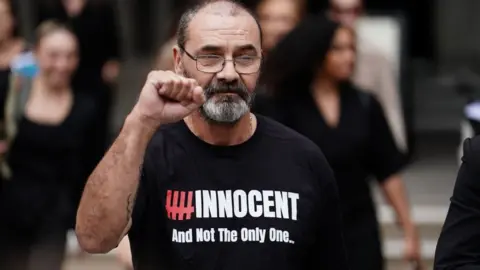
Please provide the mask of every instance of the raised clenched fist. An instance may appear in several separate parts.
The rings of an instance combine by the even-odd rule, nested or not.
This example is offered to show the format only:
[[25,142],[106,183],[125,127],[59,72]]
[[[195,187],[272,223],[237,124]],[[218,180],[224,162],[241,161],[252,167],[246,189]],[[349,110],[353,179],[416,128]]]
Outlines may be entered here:
[[170,123],[178,121],[187,116],[202,105],[205,101],[203,90],[194,79],[185,78],[170,71],[152,71],[149,74],[146,82],[142,90],[138,101],[133,110],[135,114],[150,120],[154,125],[158,125]]

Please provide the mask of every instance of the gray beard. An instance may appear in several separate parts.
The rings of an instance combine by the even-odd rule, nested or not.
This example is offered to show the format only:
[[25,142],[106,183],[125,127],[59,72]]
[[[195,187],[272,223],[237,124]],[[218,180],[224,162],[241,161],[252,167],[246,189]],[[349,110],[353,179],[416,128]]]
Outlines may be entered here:
[[[210,84],[207,89],[204,89],[207,100],[199,109],[201,116],[209,123],[221,125],[234,125],[245,115],[249,112],[255,96],[255,93],[249,93],[245,90],[241,96],[229,96],[219,97],[211,93],[214,92]],[[191,78],[187,72],[184,72],[184,77]]]
[[253,101],[254,94],[249,97],[249,101],[242,98],[231,97],[229,96],[214,100],[214,97],[207,98],[207,100],[200,108],[200,112],[204,119],[212,123],[226,125],[234,125],[246,114],[250,112],[250,108]]

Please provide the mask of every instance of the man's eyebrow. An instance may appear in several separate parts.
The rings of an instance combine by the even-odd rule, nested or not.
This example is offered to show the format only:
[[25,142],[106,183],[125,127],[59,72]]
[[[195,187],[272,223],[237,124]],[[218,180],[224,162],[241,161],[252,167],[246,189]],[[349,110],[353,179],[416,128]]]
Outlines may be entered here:
[[222,51],[222,47],[213,45],[206,45],[197,50],[197,52],[215,52]]
[[[214,53],[221,52],[225,50],[223,47],[214,45],[207,45],[203,46],[197,50],[197,53],[200,52]],[[256,47],[251,44],[245,44],[247,45],[242,45],[235,47],[235,51],[240,52],[250,51],[256,53],[258,53],[258,51]]]
[[256,47],[250,44],[245,44],[247,45],[242,45],[235,48],[236,51],[252,51],[257,53],[258,52]]

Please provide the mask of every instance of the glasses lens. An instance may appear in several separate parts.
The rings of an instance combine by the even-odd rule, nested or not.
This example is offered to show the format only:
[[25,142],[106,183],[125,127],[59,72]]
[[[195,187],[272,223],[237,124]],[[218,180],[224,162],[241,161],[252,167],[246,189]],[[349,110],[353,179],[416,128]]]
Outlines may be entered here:
[[224,61],[223,57],[216,56],[212,55],[208,55],[206,56],[201,56],[197,58],[197,69],[200,71],[211,73],[219,72],[223,67],[223,63]]
[[[197,69],[202,72],[209,73],[217,73],[222,71],[224,67],[224,60],[216,62],[211,61],[211,59],[207,61],[203,61],[206,59],[197,59]],[[261,62],[260,58],[250,62],[240,61],[236,61],[234,66],[236,71],[240,74],[249,74],[258,72],[260,68]]]
[[200,64],[202,63],[197,62],[197,69],[202,72],[209,73],[215,73],[219,72],[223,69],[223,65],[221,64],[207,66]]
[[260,60],[256,60],[253,62],[251,62],[247,64],[241,62],[237,62],[235,66],[237,72],[243,74],[249,74],[258,72],[258,71],[260,67]]

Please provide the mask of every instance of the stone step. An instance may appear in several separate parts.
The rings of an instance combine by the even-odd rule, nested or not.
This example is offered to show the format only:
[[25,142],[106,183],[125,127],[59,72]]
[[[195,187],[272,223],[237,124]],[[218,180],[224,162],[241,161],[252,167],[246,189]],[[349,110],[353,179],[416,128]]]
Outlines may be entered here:
[[[77,258],[69,258],[64,265],[63,270],[86,270],[84,269],[93,270],[115,270],[124,269],[114,258],[105,256],[91,256],[89,255],[81,259]],[[410,270],[405,262],[399,259],[390,259],[386,261],[387,266],[385,270]],[[423,269],[433,269],[433,264],[432,260],[427,259],[423,261],[425,268]]]
[[[391,260],[401,260],[403,257],[403,253],[404,247],[403,240],[399,239],[392,240],[390,239],[384,239],[383,244],[383,253],[385,258]],[[437,240],[425,240],[421,239],[421,250],[422,258],[426,260],[433,260],[436,248]]]
[[[412,217],[419,230],[421,241],[421,247],[422,257],[428,260],[433,260],[437,241],[439,236],[448,210],[448,206],[414,206],[412,210]],[[403,240],[402,233],[397,226],[395,222],[395,216],[393,211],[390,206],[380,205],[377,211],[383,234],[383,244],[384,256],[388,259],[400,260],[402,258],[403,244]]]
[[[430,206],[420,206],[414,205],[411,211],[412,217],[415,223],[423,225],[436,224],[443,224],[445,220],[446,215],[448,211],[448,206],[438,206],[434,205]],[[394,224],[396,221],[394,212],[391,207],[382,204],[377,207],[377,212],[380,224]]]
[[[442,228],[442,224],[419,224],[417,225],[419,236],[420,234],[421,239],[426,240],[437,240],[440,234]],[[383,237],[386,239],[403,239],[403,233],[401,229],[395,224],[382,224],[381,228]]]
[[[390,259],[388,260],[387,261],[387,265],[386,270],[412,270],[406,262],[400,259]],[[422,261],[424,268],[424,269],[428,270],[429,269],[433,269],[433,260],[427,259],[426,259]]]

